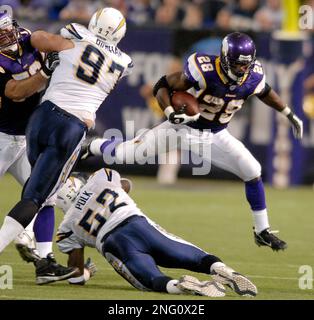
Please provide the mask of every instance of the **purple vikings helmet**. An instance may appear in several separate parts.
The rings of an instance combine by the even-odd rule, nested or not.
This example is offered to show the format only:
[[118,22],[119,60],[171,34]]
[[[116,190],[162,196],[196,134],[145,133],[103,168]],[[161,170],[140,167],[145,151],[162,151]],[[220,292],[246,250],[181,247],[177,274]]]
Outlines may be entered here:
[[19,40],[21,36],[19,30],[18,26],[15,20],[14,21],[8,13],[0,13],[0,52],[3,53],[10,55],[15,55],[18,53],[19,49]]
[[243,33],[237,32],[229,34],[223,39],[221,48],[221,52],[220,56],[222,68],[228,77],[239,84],[243,79],[245,75],[249,73],[254,64],[256,57],[256,50],[255,45],[252,39],[247,35]]

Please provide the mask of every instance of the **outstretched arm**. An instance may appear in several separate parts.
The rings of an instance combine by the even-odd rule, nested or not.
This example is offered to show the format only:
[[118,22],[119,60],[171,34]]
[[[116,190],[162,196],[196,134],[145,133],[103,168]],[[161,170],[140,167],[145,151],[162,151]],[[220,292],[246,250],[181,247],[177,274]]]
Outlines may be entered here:
[[97,269],[95,264],[91,262],[91,261],[89,257],[85,263],[84,262],[84,248],[79,248],[81,249],[74,249],[69,253],[68,264],[69,267],[76,267],[79,269],[79,273],[75,277],[68,280],[70,284],[81,285],[83,285],[96,273]]
[[280,112],[286,116],[289,120],[290,121],[293,128],[293,133],[296,139],[301,139],[303,135],[303,124],[302,120],[297,117],[289,107],[284,104],[282,100],[276,92],[268,86],[268,90],[267,94],[266,94],[259,96],[258,95],[259,99],[272,108],[279,112]]
[[32,32],[31,38],[31,42],[32,46],[42,52],[48,53],[54,51],[58,52],[69,49],[73,48],[74,46],[73,42],[71,40],[63,38],[62,36],[50,33],[40,30],[33,33]]
[[39,72],[37,72],[37,73],[29,78],[22,80],[16,80],[12,79],[7,82],[4,93],[6,97],[14,101],[20,101],[25,99],[29,97],[38,92],[42,91],[45,87],[47,83],[47,78],[46,78]]

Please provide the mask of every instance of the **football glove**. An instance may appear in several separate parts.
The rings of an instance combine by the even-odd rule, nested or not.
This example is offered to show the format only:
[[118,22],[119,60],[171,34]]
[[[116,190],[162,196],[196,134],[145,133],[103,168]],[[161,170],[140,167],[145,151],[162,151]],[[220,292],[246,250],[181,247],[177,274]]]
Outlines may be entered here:
[[164,111],[165,114],[169,121],[170,122],[174,124],[184,124],[190,122],[196,121],[199,119],[200,113],[197,114],[192,116],[189,116],[183,113],[179,113],[174,110],[172,106],[168,106]]
[[91,258],[88,258],[85,263],[84,266],[85,269],[87,269],[90,275],[90,277],[93,277],[97,271],[98,270],[96,266],[96,264],[91,261]]
[[58,52],[51,52],[47,54],[42,64],[42,68],[40,71],[43,77],[47,78],[48,79],[50,78],[53,72],[59,64],[60,62],[59,56]]
[[285,116],[286,115],[290,122],[292,126],[293,132],[294,137],[299,140],[300,139],[302,139],[303,135],[303,122],[300,118],[295,115],[289,107],[285,107],[282,112]]

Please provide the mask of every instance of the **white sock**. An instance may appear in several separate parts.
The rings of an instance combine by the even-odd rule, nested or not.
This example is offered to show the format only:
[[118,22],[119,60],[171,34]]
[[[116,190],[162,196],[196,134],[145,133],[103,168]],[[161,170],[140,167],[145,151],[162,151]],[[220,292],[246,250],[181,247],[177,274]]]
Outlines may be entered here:
[[91,153],[95,156],[101,156],[102,154],[101,150],[100,148],[103,143],[107,140],[109,139],[98,138],[98,139],[93,140],[91,143],[89,148],[90,148]]
[[25,229],[25,230],[33,232],[33,228],[35,220],[37,216],[37,213],[29,224]]
[[212,264],[210,268],[210,272],[212,273],[213,272],[215,268],[226,266],[224,263],[220,262],[216,262]]
[[259,233],[264,230],[270,227],[269,224],[267,211],[268,210],[264,209],[259,211],[252,211],[255,230],[256,233]]
[[53,243],[51,242],[36,242],[36,249],[38,250],[40,258],[46,258],[48,254],[52,252],[53,251],[52,249]]
[[6,216],[4,220],[3,224],[0,230],[0,253],[21,233],[24,229],[24,227],[16,220],[9,216]]
[[171,280],[167,283],[166,288],[167,292],[170,294],[182,294],[185,293],[176,286],[179,281],[177,280]]

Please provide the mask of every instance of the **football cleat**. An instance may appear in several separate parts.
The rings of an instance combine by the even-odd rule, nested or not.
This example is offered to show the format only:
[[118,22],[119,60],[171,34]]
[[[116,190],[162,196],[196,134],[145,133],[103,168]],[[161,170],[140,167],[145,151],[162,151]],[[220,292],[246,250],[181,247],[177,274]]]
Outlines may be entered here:
[[69,267],[65,267],[57,263],[52,252],[45,257],[35,262],[36,272],[36,284],[41,285],[68,279],[74,276],[78,272],[78,268]]
[[177,287],[185,293],[195,295],[201,296],[216,297],[224,297],[225,295],[225,289],[223,285],[214,281],[200,281],[196,278],[192,276],[186,275],[180,278],[178,284],[177,282]]
[[229,287],[238,294],[242,296],[256,296],[257,292],[257,288],[256,287],[249,279],[242,275],[238,273],[229,267],[225,266],[220,266],[213,269],[212,274],[212,278],[217,282],[223,285],[227,285]]
[[271,248],[275,251],[283,250],[287,248],[287,243],[281,240],[273,234],[279,232],[277,231],[271,231],[270,229],[266,229],[259,233],[254,232],[254,236],[255,242],[258,246],[267,246]]
[[41,259],[39,255],[37,250],[33,248],[31,248],[25,245],[21,244],[15,244],[16,248],[20,255],[22,259],[28,263],[31,262],[35,262]]
[[15,246],[21,257],[24,261],[29,262],[34,262],[40,259],[39,255],[35,247],[34,233],[33,232],[28,230],[24,230],[22,233],[17,236],[14,242],[15,242]]
[[83,142],[81,148],[81,150],[79,158],[82,160],[84,160],[94,155],[91,150],[90,148],[91,144],[94,140],[101,138],[97,136],[88,136]]

